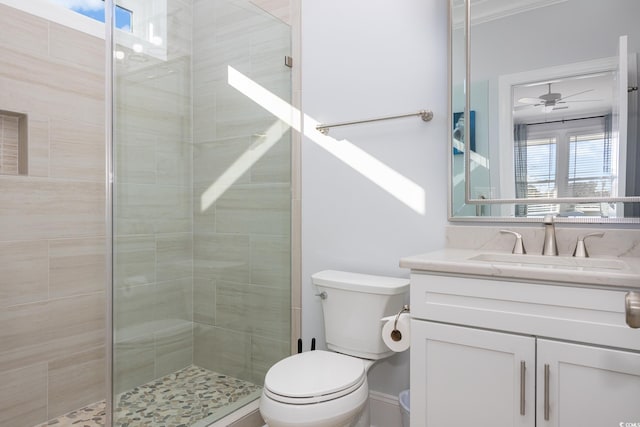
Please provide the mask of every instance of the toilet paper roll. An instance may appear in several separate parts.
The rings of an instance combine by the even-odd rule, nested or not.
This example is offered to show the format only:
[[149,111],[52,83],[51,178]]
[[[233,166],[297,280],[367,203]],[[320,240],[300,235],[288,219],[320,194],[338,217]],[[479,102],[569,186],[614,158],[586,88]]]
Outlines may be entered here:
[[[389,349],[395,352],[401,352],[407,350],[410,346],[410,319],[411,317],[409,313],[401,313],[396,324],[396,315],[383,319],[387,321],[383,324],[382,333],[382,339]],[[400,333],[398,334],[393,332],[395,328]],[[397,340],[394,340],[394,335]]]

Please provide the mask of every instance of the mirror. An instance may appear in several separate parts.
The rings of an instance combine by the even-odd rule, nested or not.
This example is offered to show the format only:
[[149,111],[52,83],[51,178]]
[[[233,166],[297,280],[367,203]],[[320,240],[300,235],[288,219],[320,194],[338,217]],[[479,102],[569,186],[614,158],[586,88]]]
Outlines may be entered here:
[[636,169],[640,159],[638,147],[638,52],[640,48],[640,1],[634,0],[450,0],[451,170],[450,219],[538,221],[546,214],[554,214],[564,222],[640,222],[640,174]]

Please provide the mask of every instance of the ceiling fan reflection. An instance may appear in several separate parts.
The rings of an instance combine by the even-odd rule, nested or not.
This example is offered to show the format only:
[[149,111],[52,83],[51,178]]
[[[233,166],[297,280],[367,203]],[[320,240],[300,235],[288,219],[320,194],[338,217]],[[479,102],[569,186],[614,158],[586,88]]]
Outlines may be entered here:
[[563,104],[585,102],[594,102],[601,101],[592,99],[584,100],[566,100],[569,98],[593,91],[595,89],[589,89],[565,96],[558,92],[552,92],[551,87],[551,83],[548,83],[548,92],[539,96],[538,98],[534,98],[526,97],[518,99],[517,102],[524,105],[515,106],[514,110],[520,110],[531,107],[543,107],[544,112],[569,108],[569,105],[560,105]]

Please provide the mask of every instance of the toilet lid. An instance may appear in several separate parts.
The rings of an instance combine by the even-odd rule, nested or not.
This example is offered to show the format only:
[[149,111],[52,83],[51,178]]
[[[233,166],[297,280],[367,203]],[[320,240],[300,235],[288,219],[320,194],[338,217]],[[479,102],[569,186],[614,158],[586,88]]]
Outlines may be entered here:
[[294,355],[284,359],[275,364],[266,374],[264,387],[267,394],[275,400],[284,401],[288,403],[309,403],[330,400],[352,392],[362,384],[366,378],[365,365],[363,360],[353,357],[327,351],[317,350]]

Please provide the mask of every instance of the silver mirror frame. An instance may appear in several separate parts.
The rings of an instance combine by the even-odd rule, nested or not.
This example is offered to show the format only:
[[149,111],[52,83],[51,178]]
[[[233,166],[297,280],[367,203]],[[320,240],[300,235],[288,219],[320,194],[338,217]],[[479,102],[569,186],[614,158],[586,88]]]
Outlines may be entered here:
[[[454,216],[453,181],[453,115],[452,111],[453,67],[453,16],[454,0],[449,0],[448,53],[448,138],[449,147],[448,162],[449,177],[448,186],[449,190],[448,215],[448,221],[482,222],[539,223],[543,221],[543,217],[531,217],[467,216]],[[470,132],[464,132],[464,155],[465,197],[465,204],[478,206],[485,205],[564,203],[640,203],[640,196],[597,198],[542,198],[533,200],[525,199],[471,199],[470,160],[466,147],[470,147]],[[465,77],[464,88],[465,96],[464,117],[470,117],[470,110],[471,52],[471,33],[470,29],[471,15],[471,0],[464,0],[465,14],[464,20],[465,54]],[[616,218],[590,217],[556,217],[556,222],[563,223],[590,224],[640,224],[640,217]]]

